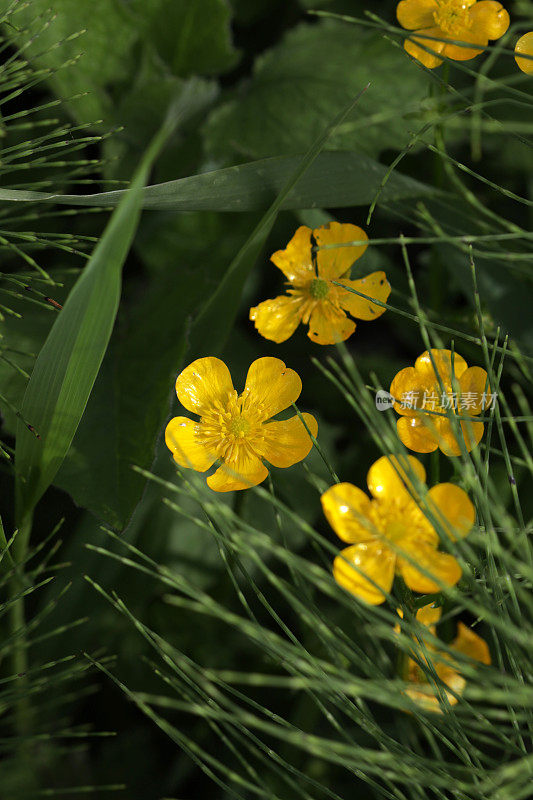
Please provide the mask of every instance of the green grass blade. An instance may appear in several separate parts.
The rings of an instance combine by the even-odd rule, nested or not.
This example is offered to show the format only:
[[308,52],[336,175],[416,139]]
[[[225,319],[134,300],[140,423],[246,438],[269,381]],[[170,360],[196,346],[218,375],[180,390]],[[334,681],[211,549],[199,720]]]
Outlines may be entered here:
[[[142,207],[152,210],[240,212],[265,209],[282,190],[300,163],[301,157],[284,156],[264,159],[146,187]],[[363,153],[347,152],[322,152],[306,173],[284,198],[281,208],[287,210],[322,207],[344,207],[370,204],[389,169]],[[19,190],[0,189],[0,200],[9,202],[50,201],[56,203],[79,206],[115,207],[124,195],[123,190],[83,195],[61,195]],[[439,193],[433,188],[394,171],[387,182],[380,199],[387,202],[416,197],[428,198]]]
[[132,242],[141,213],[143,192],[152,164],[179,120],[198,107],[199,99],[196,84],[191,84],[150,145],[133,179],[130,190],[123,196],[91,258],[70,294],[61,313],[57,318],[38,356],[23,400],[22,413],[39,433],[39,439],[22,424],[18,425],[16,451],[17,489],[17,512],[19,520],[28,515],[53,480],[69,448],[83,413],[107,347],[116,316],[120,297],[122,267]]

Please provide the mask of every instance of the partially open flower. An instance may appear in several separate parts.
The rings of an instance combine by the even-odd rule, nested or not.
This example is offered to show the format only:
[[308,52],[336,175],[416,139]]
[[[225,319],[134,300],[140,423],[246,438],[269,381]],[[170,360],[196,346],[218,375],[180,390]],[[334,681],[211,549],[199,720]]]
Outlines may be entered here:
[[[390,393],[395,400],[394,408],[401,416],[397,423],[398,435],[405,446],[418,453],[430,453],[440,448],[447,456],[458,456],[462,452],[460,442],[455,431],[457,427],[463,440],[463,445],[469,452],[479,443],[483,435],[484,423],[474,419],[492,404],[493,399],[488,382],[487,372],[478,366],[468,367],[466,362],[459,354],[443,349],[432,349],[423,353],[417,358],[414,367],[408,367],[397,373],[391,384]],[[452,425],[450,415],[458,415],[457,426]]]
[[[441,713],[446,702],[452,706],[456,704],[466,685],[461,662],[450,654],[437,648],[429,640],[424,642],[425,655],[421,648],[417,655],[418,661],[408,657],[403,678],[410,684],[404,693],[426,710]],[[463,656],[486,665],[491,663],[489,648],[484,640],[461,622],[459,622],[456,637],[450,645],[450,649]],[[436,625],[440,619],[441,609],[428,605],[418,610],[416,617],[421,624],[427,626],[432,635],[436,636]],[[427,665],[427,671],[420,665]],[[433,678],[433,672],[438,678]]]
[[[372,500],[362,490],[348,483],[340,483],[329,488],[321,497],[323,509],[329,523],[341,539],[350,544],[334,559],[333,574],[339,584],[365,602],[376,605],[383,603],[391,589],[395,574],[400,574],[409,588],[417,592],[432,593],[457,583],[463,573],[454,556],[438,551],[439,536],[435,527],[420,506],[422,499],[407,475],[408,464],[420,481],[425,482],[425,469],[417,459],[411,456],[401,461],[393,456],[383,456],[374,463],[368,472],[367,481]],[[450,539],[465,536],[471,528],[475,518],[474,508],[467,495],[460,487],[450,483],[441,483],[427,491],[426,500],[429,508]]]
[[[286,294],[264,302],[250,309],[250,318],[262,336],[277,343],[287,340],[301,323],[309,325],[309,338],[316,343],[326,345],[346,340],[354,331],[356,326],[346,313],[363,320],[373,320],[382,315],[386,309],[371,302],[371,298],[385,303],[391,290],[384,272],[379,271],[357,280],[349,280],[351,265],[365,253],[367,236],[363,230],[355,225],[334,223],[312,230],[305,226],[299,227],[285,250],[278,251],[272,255],[271,260],[285,275],[290,287]],[[318,250],[313,259],[313,238],[318,247],[359,241],[363,244]]]
[[426,0],[401,0],[397,7],[397,18],[401,26],[418,34],[406,39],[404,45],[406,51],[428,68],[438,67],[443,60],[440,56],[459,61],[473,59],[486,47],[489,41],[498,39],[506,33],[510,22],[509,15],[501,3],[494,0]]
[[313,445],[305,424],[314,438],[319,427],[314,417],[306,413],[302,414],[305,426],[297,415],[282,421],[270,419],[291,405],[300,395],[302,385],[298,374],[278,358],[266,357],[255,360],[249,368],[244,391],[239,396],[233,387],[229,370],[223,361],[212,356],[195,360],[179,374],[176,383],[176,393],[183,406],[200,417],[199,421],[180,416],[169,421],[165,433],[165,441],[175,460],[181,466],[205,473],[218,459],[222,464],[206,481],[213,491],[224,492],[243,489],[260,484],[269,475],[263,459],[278,467],[289,467],[305,458]]

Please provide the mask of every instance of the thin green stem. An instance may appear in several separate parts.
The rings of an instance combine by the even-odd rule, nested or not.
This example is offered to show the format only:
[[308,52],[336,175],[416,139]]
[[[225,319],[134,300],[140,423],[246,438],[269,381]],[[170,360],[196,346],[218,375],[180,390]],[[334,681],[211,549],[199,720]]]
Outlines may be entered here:
[[33,518],[33,513],[31,512],[22,519],[18,534],[13,544],[13,557],[17,565],[15,572],[8,585],[10,599],[14,598],[9,610],[8,619],[9,633],[13,640],[13,647],[11,655],[11,667],[13,675],[18,677],[20,684],[20,692],[15,704],[15,729],[18,736],[28,736],[32,730],[32,710],[29,696],[26,690],[28,685],[28,652],[26,638],[26,623],[24,590],[26,586],[24,574],[24,566],[28,550]]

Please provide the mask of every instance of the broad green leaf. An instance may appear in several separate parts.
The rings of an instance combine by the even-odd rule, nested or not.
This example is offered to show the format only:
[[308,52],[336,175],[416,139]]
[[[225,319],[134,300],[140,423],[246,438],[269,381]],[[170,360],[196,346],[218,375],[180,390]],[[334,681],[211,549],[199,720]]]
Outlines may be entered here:
[[130,188],[112,217],[90,260],[69,295],[63,309],[57,318],[37,358],[23,400],[22,415],[30,420],[41,438],[37,439],[20,420],[17,429],[16,456],[17,480],[17,511],[19,520],[29,514],[44,492],[52,482],[68,450],[81,418],[108,344],[118,307],[121,288],[121,271],[136,229],[142,206],[142,192],[152,163],[180,119],[187,116],[198,105],[197,86],[194,82],[181,106],[173,110],[152,143],[141,163]]
[[238,53],[232,45],[230,26],[231,13],[227,0],[156,0],[147,5],[150,21],[149,34],[158,52],[165,60],[176,75],[183,77],[194,75],[212,75],[226,71],[234,66],[238,59]]
[[[38,67],[52,70],[49,81],[55,93],[67,102],[72,113],[80,122],[93,123],[110,115],[112,104],[107,85],[128,79],[131,62],[131,50],[139,35],[139,28],[127,4],[117,0],[92,0],[88,3],[77,0],[54,0],[53,5],[47,0],[32,0],[28,3],[20,3],[3,31],[20,45],[27,45],[23,54]],[[12,5],[12,0],[0,0],[0,13]],[[63,69],[65,64],[73,59],[77,62]],[[70,99],[75,95],[83,95],[74,101]]]
[[409,139],[409,134],[420,122],[425,111],[423,103],[428,92],[429,78],[394,45],[378,35],[336,20],[325,20],[317,24],[305,23],[287,33],[282,42],[256,60],[252,79],[243,84],[239,93],[212,113],[204,131],[207,151],[215,159],[233,162],[306,151],[323,126],[325,120],[333,118],[362,85],[371,84],[354,117],[345,121],[328,143],[328,149],[343,150],[359,149],[375,157],[385,149],[401,150]]
[[[254,210],[264,210],[282,189],[301,161],[299,156],[271,158],[200,174],[147,187],[144,193],[143,208],[152,210],[244,212]],[[366,205],[372,201],[388,169],[363,153],[345,152],[322,152],[283,200],[280,207],[285,210]],[[54,195],[32,191],[0,189],[0,200],[8,202],[33,202],[40,200],[68,205],[112,207],[118,204],[125,192],[116,191],[84,195]],[[380,197],[380,201],[388,203],[392,201],[438,194],[434,188],[394,171],[388,180]]]
[[[113,135],[105,138],[103,142],[103,149],[105,177],[109,179],[129,180],[139,159],[161,124],[169,107],[179,101],[180,96],[187,91],[188,80],[172,74],[150,45],[142,49],[137,69],[130,82],[119,94],[110,119],[117,128]],[[168,145],[154,169],[152,180],[156,182],[160,173],[163,180],[189,174],[191,163],[195,166],[199,156],[201,145],[197,132],[199,120],[195,118],[190,120],[186,129],[181,128],[178,136]],[[198,82],[207,98],[210,90],[212,101],[216,98],[218,90],[216,83]]]

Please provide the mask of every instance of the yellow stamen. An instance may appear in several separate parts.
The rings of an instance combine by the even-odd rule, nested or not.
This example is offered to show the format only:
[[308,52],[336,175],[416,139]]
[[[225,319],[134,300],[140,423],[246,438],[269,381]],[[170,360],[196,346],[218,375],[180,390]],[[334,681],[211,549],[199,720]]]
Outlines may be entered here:
[[462,0],[438,0],[438,7],[433,15],[436,25],[445,33],[456,36],[465,29],[471,27],[471,22],[468,11],[471,4]]
[[309,291],[313,299],[318,300],[324,299],[328,295],[329,291],[329,287],[328,282],[324,280],[319,278],[314,278],[311,282],[309,286]]

